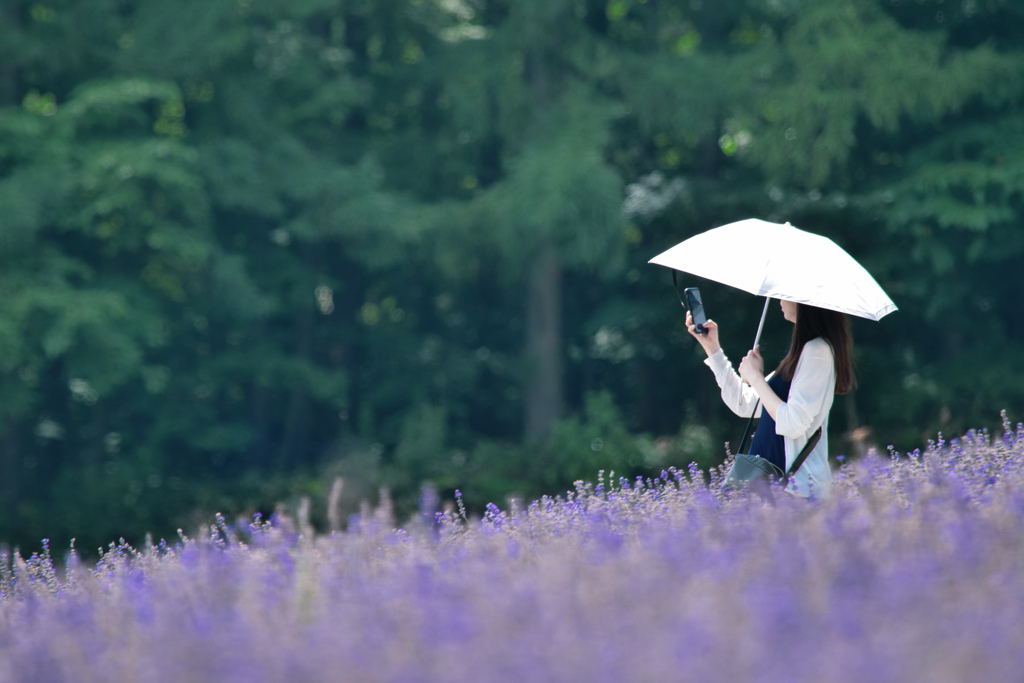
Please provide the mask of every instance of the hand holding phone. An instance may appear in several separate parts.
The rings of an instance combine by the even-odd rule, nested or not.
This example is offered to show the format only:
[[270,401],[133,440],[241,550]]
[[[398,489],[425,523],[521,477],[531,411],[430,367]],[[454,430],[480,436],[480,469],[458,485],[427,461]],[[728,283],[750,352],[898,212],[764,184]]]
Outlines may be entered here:
[[707,334],[708,330],[705,326],[707,319],[699,289],[700,288],[694,287],[684,289],[686,305],[691,314],[697,334]]

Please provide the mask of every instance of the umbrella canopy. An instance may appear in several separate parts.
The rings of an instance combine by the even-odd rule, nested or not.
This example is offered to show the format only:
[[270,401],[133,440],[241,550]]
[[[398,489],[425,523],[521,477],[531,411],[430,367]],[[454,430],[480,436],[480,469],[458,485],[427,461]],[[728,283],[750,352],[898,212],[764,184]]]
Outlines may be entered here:
[[777,224],[755,219],[747,219],[707,231],[690,238],[648,261],[741,289],[755,295],[787,300],[842,312],[876,321],[897,309],[891,300],[867,271],[845,251],[828,238],[798,229],[788,224]]

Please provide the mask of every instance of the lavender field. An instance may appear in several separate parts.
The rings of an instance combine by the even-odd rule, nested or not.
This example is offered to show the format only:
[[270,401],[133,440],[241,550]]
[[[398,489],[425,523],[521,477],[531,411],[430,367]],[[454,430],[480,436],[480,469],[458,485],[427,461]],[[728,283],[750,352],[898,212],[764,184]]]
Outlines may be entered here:
[[709,487],[699,472],[665,472],[659,480],[585,483],[565,496],[533,502],[525,509],[490,508],[482,520],[468,519],[456,509],[395,527],[385,506],[352,519],[346,531],[315,535],[308,527],[254,522],[237,529],[219,519],[203,537],[143,548],[111,547],[89,568],[71,558],[65,571],[56,572],[47,555],[3,557],[0,581],[0,681],[245,681],[415,682],[450,681],[1019,681],[1024,655],[1024,429],[1007,424],[1004,435],[973,433],[908,454],[886,453],[840,468],[834,500],[814,504],[774,492],[774,505],[748,493],[723,493],[716,484],[722,472],[712,472]]

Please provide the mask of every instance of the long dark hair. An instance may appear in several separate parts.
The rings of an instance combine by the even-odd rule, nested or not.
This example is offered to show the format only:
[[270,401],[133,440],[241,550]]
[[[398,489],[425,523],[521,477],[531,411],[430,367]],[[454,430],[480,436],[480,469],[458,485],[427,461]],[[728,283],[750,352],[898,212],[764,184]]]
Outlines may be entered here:
[[852,349],[853,343],[849,322],[846,314],[809,305],[797,304],[797,315],[788,352],[775,371],[787,381],[791,382],[804,345],[819,336],[829,343],[833,352],[836,375],[836,394],[844,394],[850,391],[856,384],[853,367]]

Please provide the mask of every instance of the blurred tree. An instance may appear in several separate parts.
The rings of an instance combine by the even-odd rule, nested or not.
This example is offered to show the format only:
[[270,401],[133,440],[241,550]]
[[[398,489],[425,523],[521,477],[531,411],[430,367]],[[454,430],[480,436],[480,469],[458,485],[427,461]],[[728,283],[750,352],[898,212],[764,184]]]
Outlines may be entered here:
[[[5,356],[2,396],[6,504],[13,512],[42,498],[39,486],[65,468],[102,468],[115,432],[108,398],[155,368],[147,364],[147,353],[165,345],[169,334],[160,299],[187,297],[195,281],[196,266],[206,258],[208,246],[200,232],[183,239],[182,224],[202,223],[206,205],[193,173],[191,152],[171,135],[153,135],[149,128],[180,107],[180,95],[173,85],[145,80],[127,80],[82,87],[62,107],[27,97],[22,111],[9,110],[2,115],[3,158],[12,170],[0,182],[0,193],[6,208],[3,249],[5,294],[0,315]],[[95,144],[111,128],[118,130],[121,141]],[[142,136],[134,144],[127,141],[139,132]],[[145,113],[151,105],[157,116]]]
[[[952,321],[970,309],[1005,368],[1017,376],[1016,349],[992,292],[992,282],[1013,283],[1001,270],[973,265],[1010,259],[1020,248],[1012,232],[1019,210],[1011,159],[1013,112],[1020,100],[1021,47],[1007,26],[1020,26],[1021,11],[1006,1],[944,8],[940,2],[910,3],[838,0],[829,3],[751,2],[717,8],[684,8],[677,4],[622,3],[621,22],[637,22],[632,36],[664,35],[660,27],[676,25],[674,49],[653,49],[654,42],[635,38],[635,52],[657,51],[666,62],[671,53],[694,64],[690,69],[643,69],[657,60],[640,60],[622,91],[651,106],[636,106],[638,131],[652,137],[654,158],[624,149],[618,156],[636,169],[629,201],[643,241],[654,240],[650,254],[708,226],[751,215],[786,221],[831,236],[867,265],[902,307],[900,313],[878,325],[855,324],[863,366],[862,391],[843,398],[849,431],[866,421],[889,439],[918,440],[938,428],[961,429],[996,416],[1000,407],[1016,403],[1017,395],[993,381],[969,391],[984,400],[967,401],[962,389],[971,383],[959,368],[976,376],[964,330]],[[717,60],[702,81],[700,66]],[[675,234],[659,236],[658,231],[675,224]]]
[[[318,332],[318,321],[333,313],[333,264],[325,264],[323,247],[348,238],[355,253],[368,230],[383,226],[390,216],[371,162],[357,165],[366,145],[324,147],[323,126],[339,127],[362,96],[357,79],[347,76],[345,50],[331,46],[329,3],[251,7],[246,3],[192,3],[193,24],[186,27],[160,3],[137,2],[124,11],[82,20],[73,7],[9,7],[28,28],[7,27],[7,39],[31,45],[17,66],[21,106],[0,113],[0,196],[12,205],[3,230],[9,295],[1,316],[11,382],[5,383],[5,487],[3,533],[31,537],[57,517],[70,529],[76,516],[99,524],[77,534],[84,541],[182,524],[183,507],[220,504],[227,492],[205,501],[204,481],[235,476],[253,466],[291,472],[311,464],[338,432],[338,414],[347,408],[347,373],[334,358],[338,340]],[[56,35],[69,37],[65,61],[48,61],[41,46]],[[293,102],[322,84],[336,96],[302,110]],[[159,503],[164,494],[177,501],[171,510]],[[74,490],[74,481],[89,481],[88,490]],[[83,82],[75,89],[54,88],[67,82]],[[368,260],[382,248],[363,247]]]
[[609,275],[621,270],[623,221],[620,210],[621,180],[604,156],[618,108],[601,92],[601,80],[609,61],[603,35],[578,18],[580,12],[598,11],[597,7],[581,8],[576,2],[485,2],[473,9],[466,4],[468,23],[460,28],[465,36],[486,35],[486,40],[455,40],[456,71],[445,80],[443,95],[452,101],[454,114],[468,141],[475,140],[479,153],[476,167],[462,182],[475,192],[462,228],[470,233],[464,243],[492,253],[508,283],[523,287],[524,343],[523,408],[525,441],[541,443],[563,412],[565,339],[563,303],[564,269]]
[[[78,535],[83,545],[183,526],[192,510],[250,511],[322,486],[326,472],[360,472],[361,487],[392,486],[398,506],[413,509],[422,477],[467,491],[468,502],[555,492],[596,467],[638,474],[691,458],[710,464],[740,429],[716,399],[714,383],[684,329],[667,271],[645,264],[651,256],[698,231],[750,215],[793,223],[831,236],[867,265],[902,308],[879,325],[855,323],[863,384],[842,402],[847,430],[868,423],[882,443],[913,444],[934,430],[972,427],[1021,402],[1021,326],[1014,316],[1021,205],[1022,9],[1008,0],[965,3],[883,0],[519,0],[189,0],[7,1],[0,4],[0,284],[6,295],[0,303],[0,537],[21,540]],[[761,307],[747,296],[708,284],[706,298],[734,358],[743,353]],[[763,347],[781,354],[787,329],[769,324]]]

